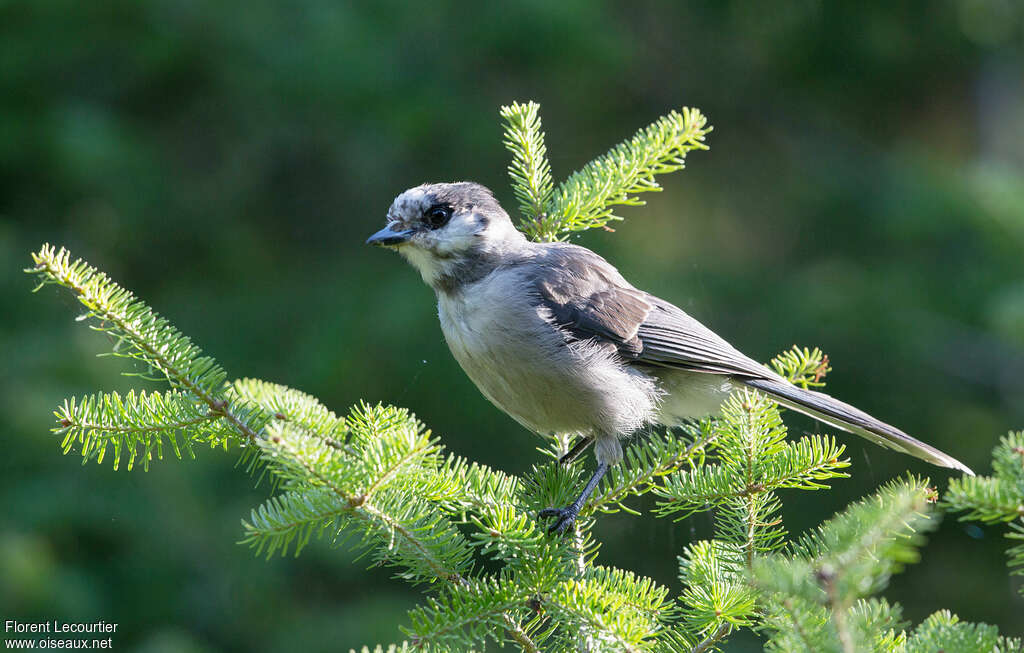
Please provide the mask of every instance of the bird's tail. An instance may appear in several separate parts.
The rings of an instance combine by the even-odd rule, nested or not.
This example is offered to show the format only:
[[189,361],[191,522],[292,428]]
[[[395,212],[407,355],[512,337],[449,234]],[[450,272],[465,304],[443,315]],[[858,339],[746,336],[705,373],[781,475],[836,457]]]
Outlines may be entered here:
[[939,466],[956,469],[973,476],[974,472],[961,462],[937,449],[910,436],[898,429],[879,420],[856,408],[822,393],[803,389],[782,380],[763,378],[737,378],[736,380],[748,386],[766,393],[779,403],[835,427],[861,436],[879,445],[911,455]]

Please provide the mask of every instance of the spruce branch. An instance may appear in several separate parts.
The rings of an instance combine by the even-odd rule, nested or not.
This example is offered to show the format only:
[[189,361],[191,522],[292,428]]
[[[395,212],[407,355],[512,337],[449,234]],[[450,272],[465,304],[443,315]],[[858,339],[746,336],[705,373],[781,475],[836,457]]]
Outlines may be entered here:
[[1009,522],[1024,516],[1024,503],[1020,489],[1003,478],[991,476],[992,477],[968,477],[951,479],[943,504],[951,511],[966,511],[961,520],[974,520],[988,523]]
[[109,334],[117,340],[116,354],[121,345],[128,348],[122,355],[138,360],[163,374],[172,386],[195,395],[215,413],[222,415],[245,439],[256,441],[260,428],[249,423],[244,413],[252,413],[249,409],[236,407],[225,400],[225,373],[215,360],[202,354],[200,349],[166,320],[132,294],[80,259],[72,261],[70,252],[62,247],[59,251],[48,243],[32,256],[36,267],[25,269],[39,278],[37,290],[48,284],[57,284],[70,289],[88,310],[80,319],[91,320],[90,328]]
[[911,477],[885,486],[872,496],[855,504],[789,545],[787,552],[757,556],[750,576],[769,609],[763,626],[782,642],[809,639],[819,643],[808,650],[878,650],[877,642],[895,639],[885,631],[892,630],[899,615],[883,606],[855,607],[869,594],[882,588],[891,574],[905,564],[916,560],[921,531],[933,527],[937,521],[927,515],[933,494],[926,481]]
[[692,653],[705,653],[708,651],[717,650],[718,643],[725,639],[732,630],[728,623],[723,623],[720,627],[711,634],[696,644],[691,650]]
[[227,389],[230,396],[260,407],[266,414],[277,420],[284,420],[303,429],[308,433],[324,440],[328,445],[339,446],[347,438],[348,428],[344,418],[339,417],[313,396],[286,386],[250,378],[234,380]]
[[827,355],[817,348],[810,349],[794,345],[791,349],[776,356],[770,362],[770,367],[776,372],[791,382],[805,389],[816,387],[822,387],[826,384],[822,380],[831,369]]
[[542,622],[535,618],[528,620],[528,625],[525,626],[508,612],[503,614],[503,619],[510,639],[516,643],[524,653],[541,653],[540,647],[534,641],[533,636],[537,633]]
[[444,588],[437,596],[429,598],[426,604],[413,609],[409,614],[410,625],[404,629],[414,646],[428,648],[439,644],[443,646],[462,647],[467,641],[484,642],[490,639],[500,645],[501,639],[498,635],[510,623],[520,623],[509,613],[525,607],[530,597],[507,575],[499,579],[493,578],[467,579],[463,582]]
[[554,190],[539,113],[539,104],[533,101],[524,104],[518,102],[500,108],[500,114],[506,123],[504,133],[504,146],[514,155],[508,169],[512,182],[513,190],[519,203],[522,217],[520,227],[529,237],[538,238],[537,228],[544,221]]
[[930,616],[916,628],[907,642],[905,653],[933,653],[937,651],[957,652],[1000,653],[1021,653],[1024,649],[1024,643],[1021,639],[1000,636],[996,627],[986,624],[974,624],[963,622],[955,615],[944,610],[935,613]]
[[[435,510],[430,495],[443,489],[436,485],[431,493],[409,480],[428,477],[441,448],[405,410],[366,406],[353,410],[348,419],[353,438],[367,444],[370,432],[376,435],[374,448],[361,447],[359,459],[328,445],[285,422],[268,425],[268,438],[260,443],[265,463],[288,484],[289,492],[266,503],[244,523],[246,541],[260,552],[286,551],[289,544],[296,541],[296,550],[305,544],[312,533],[322,533],[337,522],[336,533],[350,524],[362,533],[361,547],[371,551],[379,562],[405,568],[401,575],[413,582],[455,581],[471,569],[472,550],[455,526]],[[399,475],[404,476],[402,483],[395,482]]]
[[683,623],[686,629],[705,642],[705,649],[725,637],[731,630],[753,624],[756,594],[746,581],[743,572],[743,551],[737,544],[720,539],[695,542],[687,547],[679,559],[680,568],[679,577],[685,588],[678,599],[683,605]]
[[906,644],[906,635],[903,629],[908,625],[902,618],[902,607],[898,604],[891,604],[883,598],[870,597],[858,600],[850,609],[848,615],[850,626],[856,637],[862,650],[880,651],[879,653],[898,650]]
[[788,596],[775,600],[767,600],[762,610],[762,620],[757,629],[771,633],[771,637],[765,647],[765,651],[781,653],[823,653],[835,651],[836,636],[829,620],[827,610],[820,605],[807,602],[797,597]]
[[986,523],[1007,522],[1024,517],[1024,430],[1004,436],[993,450],[993,466],[994,476],[951,478],[947,493],[943,500],[943,506],[951,511],[965,511],[962,520],[978,520]]
[[[92,459],[101,464],[109,447],[113,449],[113,469],[118,469],[123,458],[127,456],[127,468],[131,471],[140,453],[145,470],[153,458],[162,459],[165,438],[176,457],[181,459],[183,450],[194,459],[193,444],[203,443],[213,447],[239,443],[239,433],[224,421],[222,414],[213,412],[193,396],[179,391],[160,393],[135,392],[131,390],[123,397],[116,392],[68,399],[55,413],[59,427],[53,430],[64,438],[60,446],[66,455],[77,442],[84,464]],[[253,416],[252,422],[258,422],[259,416]]]
[[904,653],[907,637],[900,607],[889,603],[883,599],[867,598],[858,600],[843,615],[843,630],[838,630],[832,614],[826,606],[796,597],[771,597],[763,602],[763,620],[758,629],[770,635],[764,650],[771,653],[844,653],[849,650],[858,653]]
[[680,513],[677,518],[684,518],[708,506],[717,506],[732,500],[743,499],[781,489],[815,490],[829,488],[822,481],[850,476],[837,470],[850,466],[847,460],[839,459],[845,449],[832,438],[825,436],[808,436],[795,443],[787,443],[755,474],[739,476],[734,469],[724,466],[703,466],[688,472],[668,477],[658,489],[658,493],[667,499],[659,503],[658,514],[665,515]]
[[758,393],[744,390],[736,393],[723,405],[721,419],[709,423],[711,434],[707,439],[716,464],[703,464],[667,477],[653,490],[662,498],[656,509],[657,514],[681,519],[701,510],[719,507],[718,532],[723,539],[742,544],[748,568],[756,553],[774,550],[780,546],[785,536],[781,521],[776,515],[780,507],[776,492],[782,489],[798,489],[811,490],[826,487],[825,480],[847,476],[841,470],[849,464],[841,458],[844,448],[829,437],[806,436],[794,444],[785,441],[786,432],[776,405]]
[[464,511],[471,510],[479,514],[495,515],[502,514],[498,524],[504,523],[504,519],[520,521],[525,515],[508,504],[508,499],[517,495],[520,490],[519,478],[478,463],[472,462],[462,457],[450,456],[438,470],[438,474],[448,483],[461,490],[450,497],[449,509],[455,511]]
[[[938,521],[929,516],[929,507],[933,493],[926,480],[909,477],[903,481],[887,483],[872,496],[854,504],[816,529],[798,538],[790,547],[794,564],[790,569],[797,570],[807,564],[813,571],[812,577],[831,577],[843,606],[848,606],[857,598],[883,586],[893,572],[918,558],[916,548],[921,542],[921,531],[934,528]],[[820,588],[809,587],[804,595],[809,599],[822,598]],[[804,576],[804,580],[811,580],[812,576]]]
[[704,450],[715,436],[710,421],[705,421],[690,430],[691,440],[671,434],[653,434],[626,447],[623,462],[610,471],[595,494],[584,508],[583,512],[599,510],[606,513],[622,511],[636,515],[641,513],[624,505],[622,501],[631,496],[641,496],[652,490],[659,481],[686,466],[692,469],[703,463]]
[[[786,547],[779,491],[820,489],[845,474],[844,448],[831,437],[814,435],[789,442],[776,405],[756,392],[738,392],[726,402],[720,419],[703,421],[680,438],[661,433],[627,447],[624,461],[606,476],[569,535],[551,536],[536,522],[537,511],[574,500],[583,465],[540,464],[518,477],[444,453],[439,441],[408,410],[362,404],[340,417],[309,394],[250,378],[228,383],[221,367],[143,302],[82,261],[46,244],[33,258],[40,283],[69,287],[87,309],[83,320],[116,340],[115,354],[137,360],[172,385],[165,393],[98,394],[68,401],[56,412],[64,451],[80,446],[83,462],[112,454],[114,466],[160,458],[166,442],[178,457],[200,444],[238,449],[273,477],[278,494],[253,510],[243,524],[243,541],[259,554],[298,553],[316,536],[340,544],[355,538],[355,548],[409,582],[423,585],[430,598],[409,614],[408,641],[372,653],[478,650],[489,642],[510,643],[524,651],[716,651],[736,629],[754,627],[770,634],[769,651],[914,651],[968,645],[972,637],[994,650],[1020,650],[1019,643],[946,615],[933,616],[909,637],[902,630],[900,607],[871,597],[902,564],[916,560],[919,532],[933,525],[926,512],[932,492],[917,478],[889,485]],[[536,240],[554,240],[617,220],[615,206],[643,204],[638,193],[661,190],[655,176],[682,168],[688,151],[705,148],[706,120],[697,109],[671,113],[590,163],[554,188],[537,104],[514,104],[501,109],[513,188],[522,213],[521,228]],[[678,519],[701,510],[716,510],[715,539],[689,544],[679,562],[683,592],[676,598],[650,578],[596,564],[599,545],[591,531],[595,511],[636,513],[626,503],[649,491],[658,495],[656,514]],[[993,478],[954,480],[946,504],[974,519],[1011,522],[1009,537],[1024,542],[1024,434],[1012,434],[996,449]],[[771,362],[772,369],[803,388],[819,387],[830,367],[820,350],[794,347]],[[1011,548],[1011,566],[1024,568],[1024,544]],[[560,450],[567,451],[570,436],[564,434]]]
[[325,530],[333,527],[341,517],[354,511],[354,507],[347,501],[339,501],[335,493],[326,489],[307,489],[287,492],[271,498],[252,511],[250,518],[241,522],[246,534],[241,542],[252,546],[258,556],[265,552],[268,558],[279,550],[283,556],[293,544],[296,557],[308,543],[313,535],[322,535]]
[[569,628],[573,623],[584,626],[588,651],[634,651],[649,650],[656,645],[658,635],[676,614],[668,595],[668,590],[650,580],[622,570],[597,566],[591,568],[583,578],[567,580],[557,585],[544,599],[544,606]]
[[673,111],[638,132],[630,139],[621,143],[575,172],[555,190],[545,218],[540,219],[534,237],[538,240],[553,240],[568,237],[571,233],[598,227],[607,227],[608,222],[622,219],[612,213],[616,205],[638,206],[645,203],[637,197],[638,193],[662,190],[654,176],[679,170],[684,167],[686,154],[695,149],[708,149],[703,140],[712,129],[706,125],[706,118],[698,109],[684,108],[679,112]]
[[[1005,534],[1008,539],[1021,542],[1007,550],[1012,575],[1024,575],[1024,430],[1005,435],[993,450],[993,475],[984,477],[967,477],[951,479],[942,504],[946,510],[966,512],[960,520],[977,520],[986,523],[1010,522],[1010,531]],[[1024,595],[1024,585],[1018,590]]]

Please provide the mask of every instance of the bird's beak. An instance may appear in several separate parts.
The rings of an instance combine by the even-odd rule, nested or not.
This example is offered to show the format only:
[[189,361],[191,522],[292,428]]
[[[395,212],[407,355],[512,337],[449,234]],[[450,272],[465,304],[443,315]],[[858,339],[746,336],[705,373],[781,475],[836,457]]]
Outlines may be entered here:
[[381,246],[395,246],[406,242],[410,239],[414,232],[412,229],[396,231],[389,225],[371,236],[367,239],[366,244]]

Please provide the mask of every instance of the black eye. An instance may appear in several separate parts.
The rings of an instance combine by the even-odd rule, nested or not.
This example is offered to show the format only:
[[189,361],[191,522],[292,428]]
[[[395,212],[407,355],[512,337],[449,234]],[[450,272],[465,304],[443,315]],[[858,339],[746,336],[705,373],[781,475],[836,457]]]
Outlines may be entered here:
[[437,229],[444,226],[451,219],[451,209],[446,206],[433,206],[425,213],[425,223],[432,229]]

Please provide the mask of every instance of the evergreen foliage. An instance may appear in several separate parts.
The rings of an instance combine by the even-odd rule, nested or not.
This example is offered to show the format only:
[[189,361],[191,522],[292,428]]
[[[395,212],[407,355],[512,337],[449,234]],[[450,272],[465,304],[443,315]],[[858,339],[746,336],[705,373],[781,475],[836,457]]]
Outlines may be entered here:
[[704,141],[711,128],[700,110],[685,107],[660,118],[571,175],[554,190],[537,104],[530,102],[502,107],[501,114],[506,121],[505,144],[514,157],[509,171],[522,214],[519,227],[531,238],[544,241],[564,239],[573,233],[598,227],[607,229],[609,222],[623,219],[613,213],[615,205],[639,206],[646,203],[637,197],[638,193],[662,190],[654,176],[681,170],[684,166],[687,153],[696,149],[708,149]]
[[112,466],[118,470],[123,457],[127,457],[127,467],[131,471],[139,453],[145,470],[153,458],[162,459],[165,439],[176,456],[181,459],[183,449],[194,459],[193,443],[206,443],[211,446],[226,445],[238,436],[237,432],[225,425],[218,414],[189,394],[173,390],[162,393],[130,392],[123,397],[115,392],[68,399],[55,413],[64,438],[61,445],[66,454],[76,446],[85,464],[90,459],[102,464],[109,445],[113,450]]
[[[1020,542],[1007,550],[1012,575],[1024,575],[1024,430],[1005,435],[993,451],[993,475],[952,479],[943,503],[952,511],[967,511],[960,519],[981,521],[987,523],[1009,522],[1010,531],[1005,535],[1008,539]],[[1024,595],[1024,583],[1018,589]]]
[[973,651],[984,651],[994,653],[1019,653],[1024,650],[1024,644],[1019,639],[999,636],[997,627],[986,624],[974,624],[962,622],[958,618],[947,611],[939,611],[930,616],[916,628],[908,643],[905,653],[933,653],[937,651],[948,653],[957,653]]
[[525,104],[515,103],[501,108],[500,114],[506,121],[504,145],[514,155],[508,169],[523,218],[521,228],[527,229],[547,218],[547,212],[552,200],[554,189],[539,113],[539,104],[530,102]]
[[[249,470],[270,476],[275,494],[242,521],[243,542],[260,555],[299,554],[313,538],[350,545],[427,593],[424,603],[409,612],[403,644],[375,648],[373,653],[480,650],[488,644],[507,644],[524,651],[718,651],[734,630],[753,627],[766,636],[769,651],[826,651],[1019,650],[988,626],[964,624],[941,612],[908,634],[899,606],[873,596],[901,566],[916,560],[921,531],[933,526],[933,492],[923,480],[911,478],[891,483],[805,535],[790,541],[779,511],[786,491],[826,489],[831,480],[848,476],[844,448],[828,435],[809,435],[790,441],[776,405],[755,391],[739,391],[728,400],[719,418],[637,438],[626,446],[624,461],[603,479],[569,534],[551,535],[536,521],[538,510],[571,502],[581,482],[583,463],[558,464],[569,439],[553,438],[544,460],[517,476],[446,454],[438,439],[405,408],[360,404],[341,417],[308,394],[253,378],[228,382],[226,371],[144,303],[68,251],[45,245],[33,257],[40,283],[69,288],[84,306],[90,326],[114,336],[114,352],[142,364],[142,375],[168,381],[167,392],[112,393],[67,400],[55,413],[63,451],[118,467],[161,458],[165,444],[180,458],[200,444],[236,452]],[[563,238],[578,230],[607,225],[614,205],[637,203],[635,193],[658,189],[653,175],[681,168],[686,151],[704,147],[705,119],[696,109],[671,113],[553,188],[536,103],[504,107],[506,145],[514,153],[510,172],[528,233],[539,239]],[[652,579],[597,563],[599,544],[590,532],[598,512],[638,512],[630,500],[648,492],[657,496],[655,514],[679,520],[705,510],[715,512],[714,538],[687,544],[679,560],[680,595]],[[996,480],[953,484],[947,501],[986,521],[1019,519],[1022,436],[1016,433],[997,449]],[[793,348],[770,363],[780,374],[805,387],[820,387],[830,364],[819,350]]]

